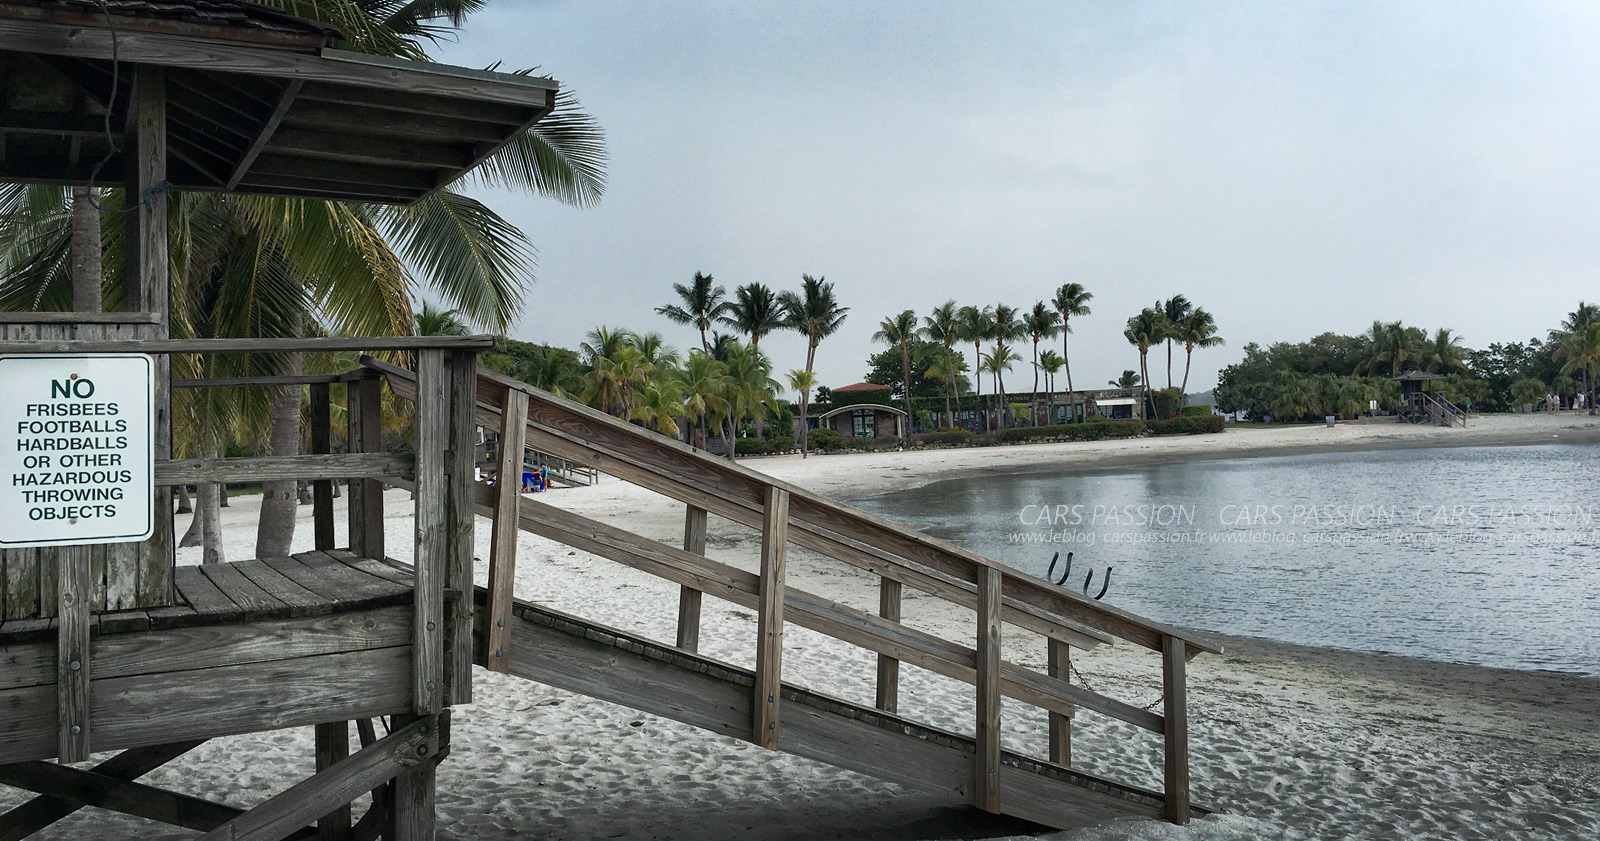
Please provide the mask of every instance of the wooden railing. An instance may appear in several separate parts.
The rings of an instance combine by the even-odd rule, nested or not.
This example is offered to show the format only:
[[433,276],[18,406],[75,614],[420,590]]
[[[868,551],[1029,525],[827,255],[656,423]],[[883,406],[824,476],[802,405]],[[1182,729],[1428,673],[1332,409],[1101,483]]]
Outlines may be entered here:
[[[477,424],[500,433],[503,455],[529,446],[673,498],[687,506],[682,549],[520,495],[516,483],[476,487],[478,512],[493,518],[486,631],[488,668],[505,670],[509,659],[517,530],[525,530],[681,585],[676,645],[693,653],[699,645],[701,596],[706,592],[757,612],[758,634],[752,741],[770,748],[781,744],[782,632],[788,622],[878,653],[876,706],[890,713],[897,710],[901,661],[975,686],[974,803],[997,812],[1006,793],[1001,773],[1000,704],[1005,697],[1043,708],[1049,717],[1049,762],[1071,764],[1070,716],[1081,707],[1163,735],[1165,817],[1176,823],[1188,822],[1190,807],[1185,668],[1190,657],[1217,650],[1174,629],[1070,592],[965,550],[739,466],[505,377],[478,369]],[[1070,646],[1085,649],[1120,640],[1157,652],[1163,667],[1163,711],[1158,714],[1069,682]],[[791,543],[880,576],[879,611],[870,614],[787,585],[785,548]],[[903,586],[917,589],[977,612],[975,648],[899,624]],[[761,533],[760,573],[751,573],[704,557],[708,514],[715,514]],[[1002,659],[1001,644],[1007,625],[1044,635],[1050,666],[1045,674]],[[397,396],[427,401],[416,374],[365,356],[362,364],[383,374]]]

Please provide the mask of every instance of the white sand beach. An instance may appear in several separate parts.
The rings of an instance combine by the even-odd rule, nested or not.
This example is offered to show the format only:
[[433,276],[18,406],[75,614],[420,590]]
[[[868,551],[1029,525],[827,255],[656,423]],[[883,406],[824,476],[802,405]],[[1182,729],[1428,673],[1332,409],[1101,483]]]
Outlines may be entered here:
[[[1144,820],[1043,836],[1074,841],[1228,839],[1593,839],[1600,831],[1600,681],[1557,674],[1507,671],[1218,636],[1228,653],[1198,658],[1189,669],[1195,799],[1224,813],[1182,828]],[[707,840],[988,838],[1033,835],[1041,830],[841,770],[758,748],[594,699],[478,670],[474,704],[456,708],[453,752],[439,772],[442,839],[703,839]],[[1314,450],[1600,440],[1600,417],[1535,415],[1478,418],[1464,431],[1373,423],[1231,431],[1215,436],[958,450],[764,458],[745,464],[834,497],[885,491],[975,472],[1073,468],[1102,469],[1168,460],[1240,457]],[[677,586],[524,533],[518,570],[517,595],[661,640],[672,640]],[[310,772],[313,738],[303,730],[216,740],[148,778],[157,784],[247,806]],[[609,478],[597,486],[548,492],[541,499],[667,542],[681,539],[682,505]],[[1161,759],[1157,738],[1102,716],[1081,712],[1074,721],[1076,765],[1121,779],[1159,785]],[[873,661],[866,652],[790,626],[785,639],[785,679],[869,704]],[[1140,705],[1160,692],[1155,659],[1121,645],[1074,657],[1096,688]],[[972,732],[971,688],[907,666],[901,711],[940,727]],[[875,582],[838,563],[794,550],[789,573],[796,586],[857,607],[876,605]],[[730,604],[707,599],[701,652],[746,667],[753,661],[754,616]],[[167,838],[170,831],[86,810],[40,838]],[[748,569],[755,567],[757,534],[712,517],[708,555]],[[971,613],[907,592],[907,623],[970,635]],[[1043,754],[1044,712],[1009,702],[1004,711],[1005,743]],[[241,495],[226,510],[229,560],[248,558],[254,541],[255,498]],[[393,490],[386,501],[390,555],[407,559],[412,537],[408,493]],[[1006,658],[1042,669],[1044,646],[1019,634],[1008,641]],[[310,549],[309,506],[296,539]],[[487,559],[488,521],[480,521],[480,555]],[[3,790],[0,807],[18,802],[17,792]],[[182,563],[198,562],[197,550],[183,550]]]

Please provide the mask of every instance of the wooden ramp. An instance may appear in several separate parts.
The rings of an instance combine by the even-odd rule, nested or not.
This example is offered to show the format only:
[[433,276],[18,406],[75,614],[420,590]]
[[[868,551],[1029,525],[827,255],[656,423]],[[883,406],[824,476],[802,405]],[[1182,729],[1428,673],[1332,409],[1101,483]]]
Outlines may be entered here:
[[[476,388],[478,425],[498,433],[508,454],[531,448],[651,490],[686,504],[682,549],[484,482],[473,483],[477,512],[494,520],[488,588],[479,592],[474,620],[477,662],[488,668],[597,697],[779,750],[948,796],[954,801],[1064,829],[1119,817],[1161,817],[1179,824],[1204,811],[1190,804],[1185,675],[1188,659],[1216,650],[1172,628],[1078,595],[961,549],[480,368]],[[518,531],[527,531],[680,585],[677,635],[672,644],[643,638],[513,598]],[[1156,792],[1084,774],[1071,768],[1071,716],[1088,713],[1111,716],[1163,736],[1164,790]],[[878,654],[874,708],[842,702],[783,679],[782,631],[792,623]],[[1070,683],[1070,649],[1129,644],[1156,653],[1163,673],[1163,703],[1157,713]],[[976,692],[974,738],[947,732],[898,714],[902,662],[968,683]],[[879,577],[879,610],[860,610],[790,586],[786,579],[787,547],[792,544]],[[701,603],[707,593],[757,613],[756,669],[745,670],[699,656]],[[911,587],[975,612],[972,634],[946,638],[904,626],[900,622],[902,588]],[[716,516],[760,533],[759,573],[705,558],[708,517]],[[1007,715],[1047,716],[1050,732],[1047,757],[1026,756],[1001,744],[1001,707]],[[1044,673],[1002,659],[1001,634],[1037,639],[1049,655]],[[403,399],[416,399],[416,374],[369,357],[361,359]]]

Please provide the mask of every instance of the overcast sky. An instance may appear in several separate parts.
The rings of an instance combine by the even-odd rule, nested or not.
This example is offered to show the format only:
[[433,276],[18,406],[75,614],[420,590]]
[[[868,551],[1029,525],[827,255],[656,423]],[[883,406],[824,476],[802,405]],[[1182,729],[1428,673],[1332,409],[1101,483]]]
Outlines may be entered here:
[[[817,367],[825,385],[861,380],[878,321],[905,308],[924,313],[942,301],[1029,306],[1069,280],[1085,284],[1096,296],[1070,343],[1076,384],[1100,385],[1138,360],[1120,333],[1128,315],[1177,292],[1214,312],[1228,346],[1197,353],[1190,391],[1207,388],[1247,341],[1299,340],[1323,331],[1360,332],[1375,318],[1455,328],[1472,347],[1541,334],[1584,297],[1595,299],[1600,227],[1600,3],[1178,3],[695,2],[645,3],[497,0],[437,55],[455,64],[537,66],[577,92],[608,133],[610,189],[601,205],[584,211],[525,196],[487,196],[538,245],[538,278],[513,337],[574,347],[595,324],[661,331],[682,349],[699,339],[652,312],[699,269],[732,288],[753,281],[794,289],[802,273],[827,276],[851,312],[840,334],[822,344]],[[803,340],[792,333],[767,341],[779,372],[803,365]],[[1032,379],[1020,365],[1007,387]]]

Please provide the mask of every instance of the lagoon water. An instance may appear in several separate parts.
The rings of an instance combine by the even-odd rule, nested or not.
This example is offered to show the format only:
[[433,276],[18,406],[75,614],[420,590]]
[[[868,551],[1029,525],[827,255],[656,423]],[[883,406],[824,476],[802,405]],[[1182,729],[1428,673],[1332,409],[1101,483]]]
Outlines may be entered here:
[[879,515],[915,523],[932,534],[1043,577],[1054,553],[1074,553],[1070,587],[1082,591],[1085,573],[1094,570],[1090,596],[1099,591],[1106,566],[1114,567],[1106,601],[1173,624],[1290,642],[1527,670],[1544,669],[1600,676],[1600,465],[1600,447],[1551,445],[1339,453],[1184,463],[1110,472],[1070,472],[957,479],[853,502]]

